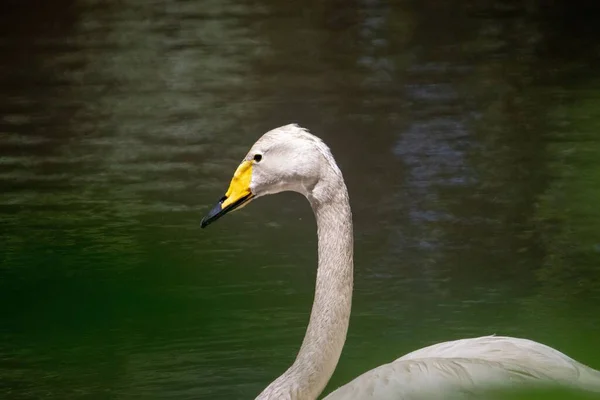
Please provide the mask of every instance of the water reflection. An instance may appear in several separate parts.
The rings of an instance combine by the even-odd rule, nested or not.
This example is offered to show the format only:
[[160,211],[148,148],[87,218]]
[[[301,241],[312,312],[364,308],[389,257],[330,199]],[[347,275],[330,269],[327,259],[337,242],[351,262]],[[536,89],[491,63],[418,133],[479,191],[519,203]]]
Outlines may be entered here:
[[490,1],[459,7],[432,0],[417,4],[362,1],[350,5],[336,1],[308,2],[302,10],[292,3],[235,1],[105,2],[63,0],[38,9],[8,2],[1,6],[0,44],[6,57],[0,71],[4,97],[0,97],[0,217],[3,227],[0,248],[0,299],[4,318],[0,328],[0,395],[9,398],[64,397],[251,398],[294,359],[308,318],[316,266],[314,223],[304,200],[290,193],[262,200],[204,233],[199,230],[200,217],[222,192],[239,160],[260,133],[283,123],[300,122],[324,138],[332,148],[348,182],[356,226],[356,295],[348,343],[329,389],[392,357],[436,341],[495,332],[530,337],[555,346],[596,367],[599,287],[597,211],[595,206],[598,150],[594,55],[599,32],[570,22],[588,14],[536,6],[499,6]]

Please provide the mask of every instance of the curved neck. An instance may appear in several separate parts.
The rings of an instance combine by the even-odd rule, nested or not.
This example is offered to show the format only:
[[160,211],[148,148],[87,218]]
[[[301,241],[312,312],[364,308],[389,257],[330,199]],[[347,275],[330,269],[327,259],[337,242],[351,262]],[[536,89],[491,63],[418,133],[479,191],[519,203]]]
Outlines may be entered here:
[[[353,282],[353,238],[352,219],[347,190],[342,177],[332,171],[308,196],[316,218],[318,233],[318,267],[314,300],[309,323],[301,348],[292,366],[282,375],[273,382],[258,396],[256,400],[285,398],[296,399],[315,399],[323,390],[334,372],[345,341],[350,317]],[[318,198],[327,199],[323,201]]]

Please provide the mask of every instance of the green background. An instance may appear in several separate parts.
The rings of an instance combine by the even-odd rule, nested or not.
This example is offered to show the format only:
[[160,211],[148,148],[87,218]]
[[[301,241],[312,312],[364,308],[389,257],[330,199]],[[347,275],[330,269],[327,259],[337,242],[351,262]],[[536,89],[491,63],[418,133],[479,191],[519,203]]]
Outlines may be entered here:
[[307,202],[299,195],[287,193],[262,199],[201,231],[199,221],[223,193],[235,168],[253,142],[266,130],[296,121],[328,142],[347,180],[355,222],[355,293],[349,336],[339,365],[326,391],[405,353],[439,341],[494,333],[536,339],[600,369],[600,78],[598,58],[600,31],[594,12],[578,2],[414,1],[245,1],[124,1],[60,0],[35,5],[10,0],[0,5],[0,218],[0,397],[8,399],[251,399],[292,362],[299,347],[309,315],[316,269],[315,223]]

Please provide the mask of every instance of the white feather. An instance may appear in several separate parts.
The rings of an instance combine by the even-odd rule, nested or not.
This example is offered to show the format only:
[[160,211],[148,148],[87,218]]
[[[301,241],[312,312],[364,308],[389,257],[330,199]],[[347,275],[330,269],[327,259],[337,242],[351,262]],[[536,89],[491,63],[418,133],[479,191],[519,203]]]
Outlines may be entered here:
[[600,372],[591,369],[556,350],[545,345],[526,339],[498,336],[487,336],[476,338],[464,339],[436,344],[411,352],[391,363],[382,365],[363,374],[327,396],[325,400],[352,399],[375,400],[391,400],[429,398],[439,398],[440,394],[445,394],[444,398],[454,397],[461,398],[478,397],[484,392],[495,389],[561,386],[600,392]]

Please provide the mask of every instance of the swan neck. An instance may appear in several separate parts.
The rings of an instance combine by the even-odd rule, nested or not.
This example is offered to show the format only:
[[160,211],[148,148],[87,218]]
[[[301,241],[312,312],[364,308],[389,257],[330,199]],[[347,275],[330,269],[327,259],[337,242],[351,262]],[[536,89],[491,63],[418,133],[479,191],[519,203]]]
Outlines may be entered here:
[[306,334],[295,364],[305,371],[304,378],[311,388],[315,398],[322,392],[335,370],[345,342],[350,318],[353,284],[353,233],[351,213],[345,184],[342,190],[338,191],[335,201],[319,204],[315,209],[318,233],[318,266],[314,301],[310,319]]
[[350,317],[353,282],[353,236],[352,219],[347,190],[340,173],[333,175],[322,183],[327,192],[326,201],[320,201],[314,196],[308,196],[316,218],[318,234],[318,265],[314,300],[309,322],[303,342],[295,361],[289,369],[266,388],[257,399],[316,399],[324,389],[333,374],[341,354],[346,337]]

